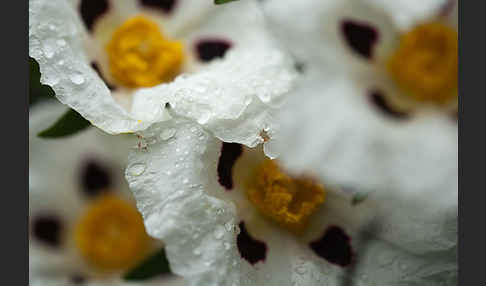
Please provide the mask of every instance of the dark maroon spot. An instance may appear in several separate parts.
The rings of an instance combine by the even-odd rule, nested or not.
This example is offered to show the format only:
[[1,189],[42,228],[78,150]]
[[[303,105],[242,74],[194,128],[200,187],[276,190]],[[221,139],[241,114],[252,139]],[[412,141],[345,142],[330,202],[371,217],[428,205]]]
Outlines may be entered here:
[[371,59],[373,56],[373,52],[372,48],[378,39],[378,34],[377,30],[373,27],[369,25],[363,23],[359,23],[351,20],[344,20],[341,25],[341,29],[346,41],[351,48],[356,52],[367,59]]
[[72,283],[77,285],[82,284],[85,282],[86,282],[86,278],[83,276],[79,275],[75,275],[71,277],[71,281]]
[[160,9],[161,10],[165,13],[170,13],[174,8],[177,1],[175,0],[142,0],[140,1],[142,5],[152,8]]
[[98,195],[101,192],[107,191],[111,184],[111,177],[109,171],[105,168],[94,161],[89,161],[83,168],[81,175],[81,179],[82,189],[84,193],[91,197]]
[[195,48],[199,59],[203,62],[208,62],[216,58],[222,58],[230,47],[231,47],[231,43],[225,40],[219,39],[204,39],[206,40],[201,40],[196,44]]
[[80,10],[81,16],[88,30],[92,31],[95,22],[100,16],[108,11],[109,5],[108,0],[82,0],[80,4]]
[[409,113],[401,111],[396,110],[387,102],[386,98],[381,91],[377,90],[373,90],[370,95],[371,101],[374,105],[384,113],[390,116],[394,117],[398,119],[406,119],[410,117]]
[[304,63],[302,62],[295,62],[294,65],[294,67],[298,73],[304,73],[306,67]]
[[101,72],[97,63],[96,62],[92,62],[91,65],[92,68],[96,71],[99,76],[105,83],[109,89],[113,91],[116,90],[116,87],[108,82],[103,76]]
[[57,216],[51,215],[44,215],[35,217],[32,223],[32,231],[35,238],[51,246],[55,247],[59,246],[61,241],[60,234],[62,225],[60,220]]
[[444,17],[446,17],[450,15],[454,9],[454,8],[457,3],[457,1],[455,0],[449,0],[445,3],[444,3],[442,7],[439,11],[439,16]]
[[242,153],[243,151],[241,144],[235,143],[229,143],[223,142],[220,156],[217,169],[218,175],[218,180],[220,184],[228,190],[231,190],[233,186],[233,182],[232,173],[233,167],[236,161]]
[[353,255],[351,246],[350,241],[350,237],[340,228],[336,226],[330,226],[321,238],[315,241],[310,243],[310,247],[317,255],[331,263],[336,264],[343,267],[351,264]]
[[267,248],[265,243],[261,241],[255,239],[250,236],[246,229],[244,222],[243,221],[239,223],[240,232],[237,237],[237,246],[240,254],[242,258],[248,261],[252,265],[260,261],[265,261]]

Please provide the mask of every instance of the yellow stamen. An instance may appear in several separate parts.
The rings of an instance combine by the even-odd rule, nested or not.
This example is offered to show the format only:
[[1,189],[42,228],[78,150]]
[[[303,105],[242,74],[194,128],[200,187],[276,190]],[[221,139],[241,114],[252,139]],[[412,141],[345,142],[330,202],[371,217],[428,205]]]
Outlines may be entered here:
[[408,94],[417,100],[431,102],[444,103],[454,98],[457,94],[457,89],[458,81],[457,77],[458,67],[458,36],[455,30],[440,23],[429,23],[420,25],[400,37],[400,45],[396,52],[388,59],[387,68],[391,75],[400,87]]
[[268,159],[263,162],[261,166],[257,169],[247,187],[247,194],[250,201],[265,215],[290,230],[297,233],[301,232],[307,224],[311,216],[325,200],[325,192],[323,187],[312,180],[307,178],[293,178],[282,172],[274,161]]
[[181,71],[184,58],[183,47],[182,43],[174,41],[170,41],[163,36],[156,23],[148,19],[141,16],[137,16],[128,20],[115,31],[110,42],[106,45],[106,50],[108,54],[110,71],[113,76],[119,83],[131,88],[140,87],[150,87],[164,82],[168,82],[175,78]]
[[149,238],[145,231],[142,217],[131,203],[118,198],[113,195],[106,195],[92,202],[76,226],[75,235],[76,244],[82,254],[90,264],[104,270],[118,270],[125,269],[134,265],[140,261],[147,253],[149,244]]

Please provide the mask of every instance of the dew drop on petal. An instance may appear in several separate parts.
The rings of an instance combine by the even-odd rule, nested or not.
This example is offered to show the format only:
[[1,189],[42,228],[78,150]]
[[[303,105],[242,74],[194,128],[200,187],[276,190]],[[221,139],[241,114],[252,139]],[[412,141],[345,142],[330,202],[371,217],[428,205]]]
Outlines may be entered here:
[[60,39],[56,41],[58,45],[58,46],[62,47],[66,46],[66,41],[64,39]]
[[219,226],[218,226],[215,231],[214,233],[214,237],[217,239],[219,239],[223,238],[224,234],[224,232],[225,232],[223,227]]
[[224,224],[224,228],[225,226],[226,231],[230,232],[234,229],[234,225],[232,223],[228,222]]
[[84,77],[79,74],[74,74],[70,76],[70,79],[74,84],[79,85],[83,84],[85,80],[84,81]]
[[302,275],[306,273],[306,268],[304,266],[300,265],[301,266],[296,267],[295,272],[301,275]]
[[200,115],[200,116],[197,120],[198,123],[201,124],[205,124],[209,121],[210,117],[210,114],[208,112],[204,112],[204,113]]
[[139,176],[143,174],[146,168],[146,165],[141,163],[137,163],[132,165],[128,167],[128,173],[133,176]]
[[167,129],[166,129],[162,131],[160,135],[159,135],[162,140],[167,140],[171,138],[175,135],[176,131],[175,129],[171,128]]

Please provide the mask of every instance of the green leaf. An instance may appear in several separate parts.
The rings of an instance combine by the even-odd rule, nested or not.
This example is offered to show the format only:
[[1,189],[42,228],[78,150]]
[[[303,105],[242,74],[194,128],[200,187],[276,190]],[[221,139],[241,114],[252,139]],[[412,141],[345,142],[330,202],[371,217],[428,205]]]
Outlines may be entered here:
[[230,2],[237,1],[239,0],[214,0],[214,3],[217,5],[224,4]]
[[51,87],[47,85],[40,84],[40,77],[39,66],[35,59],[29,57],[29,105],[33,104],[40,101],[47,99],[51,97],[55,94]]
[[169,268],[169,263],[166,257],[165,250],[161,249],[153,255],[149,257],[134,268],[126,273],[123,278],[126,280],[143,280],[151,278],[158,275],[171,273],[170,266]]
[[72,135],[80,131],[85,129],[91,125],[90,122],[83,118],[80,114],[70,108],[66,113],[65,113],[50,127],[39,133],[38,132],[38,136],[44,138],[55,138],[67,136]]

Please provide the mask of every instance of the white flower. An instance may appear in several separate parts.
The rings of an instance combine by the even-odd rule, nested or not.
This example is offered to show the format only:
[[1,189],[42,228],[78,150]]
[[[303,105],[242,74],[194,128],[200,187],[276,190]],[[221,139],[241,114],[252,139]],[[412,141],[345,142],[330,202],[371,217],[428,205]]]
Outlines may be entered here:
[[140,282],[125,281],[120,278],[129,269],[162,247],[161,242],[151,238],[146,234],[142,218],[136,208],[134,199],[121,172],[126,163],[126,153],[135,142],[129,138],[109,136],[96,129],[92,128],[69,138],[52,140],[38,138],[37,134],[54,121],[65,111],[66,107],[56,102],[50,102],[37,105],[30,110],[29,125],[29,273],[30,285],[42,286],[89,285],[172,285],[183,285],[182,279],[167,275]]
[[[231,125],[231,119],[244,113],[252,117],[258,107],[257,100],[267,101],[272,97],[288,90],[285,75],[281,77],[282,81],[273,81],[266,73],[290,74],[289,66],[276,48],[267,33],[261,11],[255,1],[240,1],[217,7],[211,0],[169,0],[163,1],[133,0],[31,0],[29,4],[29,54],[39,62],[42,82],[52,87],[60,101],[74,109],[96,126],[111,134],[133,132],[144,129],[154,122],[167,119],[165,108],[167,101],[176,105],[177,101],[196,100],[194,94],[187,95],[183,92],[170,94],[185,85],[185,75],[192,74],[197,77],[200,71],[219,67],[227,69],[215,82],[207,82],[201,77],[195,92],[198,96],[198,106],[207,105],[204,109],[206,114],[189,114],[210,121],[214,108],[217,113],[222,106],[214,106],[214,102],[204,102],[207,96],[217,92],[224,98],[246,99],[241,102],[228,102],[231,106],[219,120],[227,120]],[[161,89],[158,96],[166,101],[145,100],[142,96],[132,105],[135,91],[150,92],[150,87],[172,82],[174,87]],[[237,85],[241,78],[254,79],[249,86]],[[239,71],[226,61],[236,61]],[[275,69],[268,72],[266,65]]]
[[453,189],[457,195],[457,94],[457,1],[435,0],[431,1],[399,0],[315,0],[287,1],[269,0],[262,3],[264,10],[275,33],[297,60],[303,73],[297,88],[290,93],[289,100],[276,119],[281,125],[281,133],[270,149],[291,172],[313,172],[327,183],[349,189],[414,192],[446,190]]
[[289,176],[276,168],[273,162],[265,156],[261,147],[249,148],[236,143],[225,143],[191,119],[175,116],[170,120],[156,124],[139,134],[142,142],[150,142],[130,155],[126,175],[149,234],[164,241],[172,271],[188,280],[190,285],[236,285],[279,285],[455,285],[457,278],[456,250],[457,210],[455,191],[450,189],[422,192],[420,196],[406,195],[400,192],[372,193],[359,204],[352,204],[352,196],[318,184],[310,178]]

